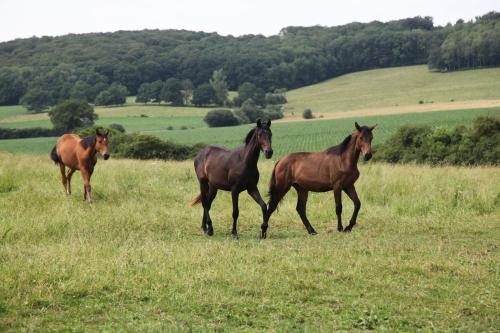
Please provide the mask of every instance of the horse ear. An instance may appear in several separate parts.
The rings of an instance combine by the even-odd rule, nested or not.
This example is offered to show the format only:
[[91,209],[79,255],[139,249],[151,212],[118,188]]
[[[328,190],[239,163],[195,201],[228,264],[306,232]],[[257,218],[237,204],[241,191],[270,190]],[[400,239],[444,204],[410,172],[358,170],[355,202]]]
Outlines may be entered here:
[[269,119],[266,124],[269,129],[271,126],[271,120]]
[[355,121],[355,126],[358,131],[362,130],[361,129],[360,125],[356,122]]
[[97,127],[95,133],[97,136],[101,136],[101,134],[98,128]]
[[259,128],[263,125],[262,124],[260,117],[259,120],[258,118],[256,123],[258,128]]
[[368,127],[370,131],[374,131],[372,130],[375,129],[377,126],[377,124],[376,124],[372,126],[370,126]]
[[109,129],[106,129],[105,133],[104,131],[104,136],[108,136],[109,133]]

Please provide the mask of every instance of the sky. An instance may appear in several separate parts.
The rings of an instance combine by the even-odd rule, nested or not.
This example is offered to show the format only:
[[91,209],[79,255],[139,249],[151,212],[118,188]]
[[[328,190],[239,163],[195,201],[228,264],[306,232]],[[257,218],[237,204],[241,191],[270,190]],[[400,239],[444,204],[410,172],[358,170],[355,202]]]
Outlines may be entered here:
[[110,32],[120,30],[166,29],[181,29],[210,32],[216,32],[222,35],[238,36],[248,34],[276,35],[285,26],[309,26],[316,25],[331,26],[340,25],[355,21],[360,22],[369,22],[375,20],[384,21],[416,16],[432,16],[436,25],[444,25],[449,22],[454,23],[460,18],[467,21],[492,10],[500,11],[500,0],[347,0],[343,1],[329,0],[309,0],[305,1],[287,0],[180,0],[142,0],[138,1],[116,0],[0,0],[0,42],[20,38],[26,38],[34,36],[57,36],[71,33]]

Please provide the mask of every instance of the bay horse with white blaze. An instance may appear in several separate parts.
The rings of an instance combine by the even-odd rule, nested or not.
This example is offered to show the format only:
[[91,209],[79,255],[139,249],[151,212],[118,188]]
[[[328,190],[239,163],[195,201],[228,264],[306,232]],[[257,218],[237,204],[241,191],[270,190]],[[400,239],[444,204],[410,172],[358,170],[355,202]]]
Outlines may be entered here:
[[240,192],[245,191],[258,203],[262,210],[263,220],[266,216],[267,207],[261,196],[257,187],[259,176],[257,164],[261,150],[267,159],[271,158],[273,153],[271,142],[272,141],[271,120],[263,124],[259,118],[255,127],[247,134],[244,145],[233,150],[229,150],[223,147],[215,146],[210,146],[201,151],[194,160],[195,171],[200,185],[200,194],[191,201],[192,206],[201,202],[203,207],[203,214],[201,227],[206,234],[213,236],[213,227],[209,212],[218,190],[231,191],[233,207],[233,218],[232,235],[234,239],[238,239],[237,226],[237,221],[239,214],[238,201]]
[[[81,137],[75,134],[65,134],[59,138],[56,144],[53,148],[50,155],[52,160],[59,165],[62,177],[62,181],[66,194],[71,194],[71,179],[73,174],[76,170],[80,170],[84,184],[84,200],[91,202],[91,190],[90,181],[97,159],[96,155],[98,151],[106,161],[109,157],[108,137],[109,131],[107,130],[103,133],[96,129],[96,134],[82,139]],[[69,169],[67,175],[65,168]]]
[[[301,152],[288,154],[275,165],[270,183],[269,194],[270,198],[266,217],[262,226],[261,238],[266,238],[269,218],[289,189],[293,186],[297,192],[298,197],[296,209],[309,234],[313,235],[317,234],[306,216],[306,205],[309,191],[320,192],[333,191],[336,207],[336,213],[338,221],[337,230],[347,232],[351,231],[355,224],[361,204],[354,185],[360,174],[356,164],[362,152],[366,161],[372,157],[371,143],[373,138],[372,130],[377,126],[359,126],[356,121],[354,133],[346,137],[341,144],[330,148],[323,152]],[[342,207],[341,196],[343,190],[354,203],[354,211],[348,226],[344,230],[341,219]]]

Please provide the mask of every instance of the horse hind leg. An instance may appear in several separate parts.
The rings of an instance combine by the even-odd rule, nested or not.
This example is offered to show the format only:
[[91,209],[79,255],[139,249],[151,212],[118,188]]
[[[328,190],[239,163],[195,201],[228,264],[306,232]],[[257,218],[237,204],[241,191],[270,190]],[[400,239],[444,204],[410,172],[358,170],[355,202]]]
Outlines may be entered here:
[[265,217],[264,222],[261,227],[261,239],[265,239],[267,236],[267,232],[269,224],[269,220],[272,214],[277,208],[279,203],[290,189],[292,185],[288,185],[283,189],[277,188],[275,185],[270,191],[270,198],[267,207],[267,211]]
[[296,210],[298,213],[307,231],[310,235],[316,235],[317,233],[312,226],[309,221],[306,214],[306,208],[308,197],[308,191],[298,186],[294,186],[297,192],[298,197],[297,201]]
[[66,189],[67,194],[70,195],[71,193],[71,180],[73,175],[76,170],[74,169],[70,169],[67,174],[66,176],[67,180],[67,184]]
[[67,184],[68,184],[67,176],[66,178],[65,165],[63,163],[59,162],[59,165],[61,174],[61,178],[64,189],[66,194],[70,194],[68,192]]
[[201,227],[205,234],[212,236],[214,233],[212,221],[209,212],[212,203],[215,198],[217,193],[217,189],[209,186],[208,182],[200,182],[200,188],[201,198],[203,209],[203,215]]

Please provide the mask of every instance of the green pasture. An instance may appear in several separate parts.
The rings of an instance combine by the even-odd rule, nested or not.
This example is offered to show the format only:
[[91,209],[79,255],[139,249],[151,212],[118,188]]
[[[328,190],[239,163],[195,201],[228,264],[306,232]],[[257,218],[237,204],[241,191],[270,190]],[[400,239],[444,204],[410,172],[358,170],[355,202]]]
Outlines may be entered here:
[[[339,119],[331,120],[321,119],[305,121],[278,123],[272,124],[273,136],[273,147],[276,153],[275,158],[279,158],[285,154],[294,151],[314,151],[323,150],[338,143],[354,129],[354,120],[362,124],[378,124],[375,134],[374,144],[382,143],[402,125],[409,124],[416,124],[446,127],[450,128],[459,125],[471,125],[475,118],[482,115],[500,115],[500,108],[492,108],[403,114],[387,116],[360,117],[353,119]],[[134,132],[129,128],[133,128],[142,133],[154,135],[164,139],[186,144],[202,143],[223,145],[229,147],[234,147],[242,143],[246,134],[250,129],[252,125],[218,128],[209,128],[205,126],[196,127],[197,118],[175,117],[144,118],[136,117],[126,117],[122,118],[103,118],[97,123],[107,126],[112,123],[120,123],[130,132]],[[57,138],[33,138],[24,139],[0,140],[0,150],[37,154],[47,154],[55,142]],[[173,126],[174,130],[168,130],[167,126]],[[181,130],[182,126],[186,125],[187,129]]]
[[[349,234],[337,233],[332,193],[311,194],[308,205],[309,217],[319,235],[308,236],[295,210],[296,193],[290,192],[270,222],[269,239],[258,241],[261,219],[259,207],[244,192],[240,197],[239,242],[231,239],[231,202],[229,193],[220,192],[211,208],[216,236],[209,238],[200,232],[201,206],[188,207],[188,201],[199,192],[191,161],[173,162],[119,160],[98,161],[92,180],[94,203],[83,202],[81,177],[78,172],[73,179],[73,196],[64,196],[58,168],[45,157],[0,153],[0,331],[53,332],[127,331],[131,332],[176,331],[314,332],[351,331],[425,331],[492,332],[500,330],[499,294],[500,183],[491,180],[500,178],[500,168],[487,167],[467,168],[410,166],[396,166],[368,163],[360,166],[361,176],[357,184],[362,206],[356,228]],[[260,191],[265,194],[273,163],[265,160],[258,165],[261,171]],[[344,222],[349,219],[352,209],[350,201],[344,196]]]
[[419,105],[419,101],[426,103],[457,102],[471,100],[483,100],[500,99],[500,68],[492,68],[444,73],[429,71],[427,65],[368,70],[345,75],[317,84],[293,90],[287,93],[288,102],[285,106],[285,111],[300,114],[307,108],[319,113],[330,112],[339,112],[373,108],[392,107],[412,105]]

